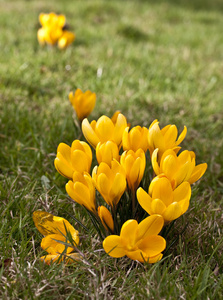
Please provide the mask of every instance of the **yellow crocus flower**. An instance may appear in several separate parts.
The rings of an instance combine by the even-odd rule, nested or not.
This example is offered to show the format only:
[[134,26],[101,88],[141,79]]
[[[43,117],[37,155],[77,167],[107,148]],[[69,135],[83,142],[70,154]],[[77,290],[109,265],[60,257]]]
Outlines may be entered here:
[[52,12],[48,14],[42,13],[40,13],[39,18],[40,24],[44,27],[49,27],[47,28],[54,27],[58,27],[62,29],[65,25],[66,23],[66,19],[64,15],[58,15],[53,12]]
[[149,128],[148,135],[148,146],[150,153],[151,157],[153,152],[156,148],[159,148],[159,155],[158,159],[160,160],[162,156],[163,153],[168,149],[172,149],[178,152],[180,148],[178,146],[184,139],[186,135],[187,131],[186,125],[185,127],[184,125],[184,129],[177,139],[178,132],[177,127],[174,125],[168,125],[161,129],[160,129],[158,120],[154,120],[150,126]]
[[92,172],[92,177],[97,190],[98,190],[106,202],[106,203],[112,207],[116,207],[120,199],[126,188],[126,177],[124,168],[115,160],[114,159],[111,163],[111,167],[105,163],[104,162],[100,163],[100,165],[95,167]]
[[86,143],[82,141],[76,140],[72,143],[71,147],[64,143],[60,143],[57,149],[57,155],[54,161],[54,163],[55,167],[60,174],[65,177],[69,179],[72,179],[74,171],[77,171],[81,173],[84,172],[89,172],[91,167],[92,157],[92,152],[90,146]]
[[181,152],[178,157],[174,150],[170,149],[165,151],[162,156],[160,163],[158,161],[158,155],[159,149],[156,149],[152,155],[152,164],[154,171],[157,174],[155,175],[164,174],[171,182],[174,189],[176,187],[184,181],[188,181],[191,185],[195,182],[200,179],[205,172],[207,168],[207,163],[200,164],[196,166],[195,163],[195,152],[186,150]]
[[96,211],[95,189],[91,176],[87,173],[85,172],[82,174],[78,172],[74,172],[73,175],[73,181],[70,180],[66,185],[65,187],[68,194],[73,200],[86,208],[91,211],[95,214],[97,214]]
[[115,232],[114,231],[114,222],[111,214],[109,210],[104,206],[99,206],[98,209],[98,215],[100,219],[102,224],[107,231]]
[[86,118],[85,118],[82,123],[82,130],[85,137],[88,142],[95,148],[99,142],[103,143],[108,141],[112,141],[116,143],[119,149],[120,149],[122,141],[122,137],[124,129],[127,127],[127,122],[125,116],[120,113],[117,117],[115,124],[109,117],[102,115],[97,121],[93,120],[90,124]]
[[78,89],[74,92],[76,93],[70,92],[69,95],[69,99],[73,107],[76,112],[78,118],[80,122],[90,114],[93,110],[95,106],[96,100],[96,94],[88,90],[86,92],[82,92],[81,89]]
[[174,190],[169,179],[164,176],[156,176],[152,181],[150,185],[148,193],[140,187],[137,191],[137,198],[139,203],[142,207],[149,215],[158,214],[162,216],[167,223],[176,219],[186,212],[188,208],[191,195],[191,187],[189,182],[183,182]]
[[[41,247],[48,252],[48,255],[41,257],[41,260],[48,264],[49,264],[58,260],[67,262],[73,259],[81,259],[78,253],[72,253],[75,249],[72,247],[67,247],[63,244],[58,241],[70,243],[67,237],[67,232],[69,232],[76,247],[79,243],[79,234],[77,230],[75,230],[73,226],[65,219],[61,217],[53,216],[52,214],[42,211],[35,211],[33,214],[33,218],[35,225],[39,232],[45,236],[42,240]],[[66,254],[63,256],[60,254]]]
[[148,217],[138,224],[137,221],[132,219],[125,222],[121,229],[120,236],[116,235],[111,235],[105,238],[103,242],[103,246],[106,253],[113,257],[119,258],[120,257],[127,256],[133,260],[137,260],[141,262],[145,262],[154,263],[158,261],[162,258],[162,252],[166,246],[166,242],[164,238],[158,235],[161,230],[163,226],[164,222],[162,217],[158,215],[154,215]]
[[133,150],[126,151],[122,153],[120,160],[121,165],[124,167],[126,173],[126,177],[128,184],[129,188],[134,192],[135,192],[141,181],[143,176],[146,164],[146,160],[144,151],[142,149],[138,149],[135,153]]
[[148,147],[148,130],[146,127],[136,126],[129,131],[129,127],[125,128],[122,139],[122,144],[124,151],[127,150],[132,150],[135,152],[140,148],[145,152],[147,151]]
[[99,165],[102,162],[104,162],[110,166],[111,166],[111,161],[114,159],[118,161],[119,161],[119,150],[117,144],[111,141],[108,141],[103,143],[99,142],[96,147],[96,157]]

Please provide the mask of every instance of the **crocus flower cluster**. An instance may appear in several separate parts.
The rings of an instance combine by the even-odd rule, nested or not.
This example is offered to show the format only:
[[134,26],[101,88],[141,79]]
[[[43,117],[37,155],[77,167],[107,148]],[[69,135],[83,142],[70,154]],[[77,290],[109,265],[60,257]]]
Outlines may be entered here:
[[[86,117],[95,107],[96,95],[89,91],[83,93],[79,88],[74,94],[70,93],[69,97],[81,124],[82,132],[87,142],[78,140],[74,140],[70,146],[64,143],[60,143],[57,149],[57,153],[54,163],[58,172],[69,180],[66,185],[66,190],[71,199],[87,210],[103,239],[103,249],[112,257],[119,258],[127,255],[130,259],[142,262],[155,263],[161,259],[166,245],[165,239],[161,236],[163,227],[178,218],[188,210],[191,197],[191,185],[201,178],[207,167],[206,163],[196,165],[194,152],[186,150],[181,151],[180,143],[184,140],[187,132],[186,126],[178,137],[178,128],[174,125],[168,125],[161,129],[156,119],[148,128],[139,126],[130,127],[125,116],[118,111],[110,118],[104,115],[90,123]],[[92,166],[93,153],[97,160],[97,165]],[[55,256],[55,251],[47,252]],[[153,178],[150,183],[146,178]],[[146,165],[149,157],[151,163]]]
[[65,30],[66,20],[65,16],[63,15],[58,15],[52,12],[48,14],[42,13],[39,16],[39,21],[42,26],[39,30],[38,29],[37,36],[38,40],[41,45],[45,45],[45,44],[53,46],[57,44],[60,49],[63,49],[70,45],[75,39],[75,34],[67,30]]

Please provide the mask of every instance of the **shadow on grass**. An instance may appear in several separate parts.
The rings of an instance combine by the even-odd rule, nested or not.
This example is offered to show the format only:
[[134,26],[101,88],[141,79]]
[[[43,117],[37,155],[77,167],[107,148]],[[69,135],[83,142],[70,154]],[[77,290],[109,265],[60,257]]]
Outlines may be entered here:
[[148,35],[136,27],[131,25],[122,25],[118,27],[117,33],[130,40],[137,41],[144,41],[148,40]]

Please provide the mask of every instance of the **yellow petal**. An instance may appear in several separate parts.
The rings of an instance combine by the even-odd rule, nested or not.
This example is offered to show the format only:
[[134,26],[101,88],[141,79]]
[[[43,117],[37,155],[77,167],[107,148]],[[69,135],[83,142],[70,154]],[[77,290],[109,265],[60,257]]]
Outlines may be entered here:
[[103,242],[103,247],[106,253],[108,253],[110,256],[118,258],[121,257],[125,256],[125,251],[121,243],[121,238],[119,236],[115,235],[111,235],[107,237],[106,237]]
[[151,208],[154,214],[164,215],[162,214],[164,213],[166,209],[166,205],[159,199],[154,199],[151,204]]
[[147,262],[148,258],[148,257],[145,252],[144,252],[140,249],[139,249],[132,251],[127,251],[126,249],[126,254],[130,259],[135,260],[136,260],[142,263]]
[[147,236],[156,235],[160,232],[164,224],[164,220],[163,220],[162,216],[158,215],[153,215],[146,218],[138,224],[138,240],[146,238]]
[[112,233],[114,230],[114,222],[111,214],[108,209],[104,206],[99,206],[98,209],[98,216],[99,216],[102,223],[106,230],[109,231],[109,229]]
[[163,215],[164,220],[167,221],[172,221],[180,217],[182,213],[181,206],[180,207],[179,203],[175,202],[171,204],[167,207],[167,208]]
[[182,132],[178,138],[177,142],[176,140],[176,145],[179,145],[184,139],[187,133],[187,128],[185,125],[184,128]]
[[196,166],[195,167],[191,175],[191,176],[188,181],[191,185],[192,184],[201,178],[205,172],[207,168],[207,164],[205,163],[201,164],[200,164]]
[[52,255],[53,254],[50,254],[40,257],[40,260],[49,265],[54,262],[58,261],[58,260],[61,256],[60,254],[56,254]]
[[[150,187],[149,191],[152,198],[153,199],[159,199],[163,202],[164,206],[160,204],[159,207],[161,210],[161,206],[163,210],[165,206],[167,206],[172,203],[173,199],[173,190],[171,184],[171,182],[165,177],[161,177],[160,179],[159,177],[157,181],[155,178],[155,183],[153,184],[152,182],[152,191]],[[155,212],[153,213],[157,213],[159,212]],[[158,206],[158,201],[157,204]],[[155,205],[155,203],[153,204]],[[155,206],[153,207],[155,208]]]
[[107,176],[105,175],[107,174],[102,173],[98,175],[97,182],[97,187],[99,188],[99,192],[103,195],[108,195],[111,187],[112,182],[110,182]]
[[[167,130],[166,130],[164,135],[165,145],[166,149],[173,148],[175,144],[177,137],[177,129],[175,125],[170,125]],[[163,134],[163,130],[161,130],[162,132]]]
[[125,151],[130,149],[129,137],[128,133],[129,131],[129,127],[126,127],[123,133],[122,140],[122,144],[124,152]]
[[161,260],[163,256],[163,254],[161,253],[155,256],[151,257],[150,257],[148,262],[151,263],[155,263]]
[[54,161],[54,165],[57,171],[63,176],[69,179],[72,179],[74,170],[72,167],[73,166],[68,164],[68,163],[61,154],[60,151],[57,155],[57,156]]
[[122,113],[118,114],[116,122],[114,127],[113,138],[114,142],[116,143],[119,148],[119,150],[121,146],[123,133],[125,129],[127,126],[127,122],[126,118]]
[[138,228],[138,222],[135,220],[131,219],[131,220],[126,221],[122,226],[120,234],[121,242],[124,248],[129,248],[134,247],[134,244],[135,246],[137,236],[136,236]]
[[152,198],[141,188],[137,189],[137,197],[138,201],[141,206],[147,213],[151,215],[152,214],[153,214],[151,207]]
[[126,180],[125,176],[122,175],[124,174],[117,173],[115,176],[114,180],[112,184],[111,189],[109,193],[109,197],[111,202],[113,206],[116,206],[118,203],[120,199],[126,188]]
[[158,162],[158,153],[159,149],[158,148],[154,150],[152,154],[151,160],[153,169],[156,175],[160,174],[160,168]]
[[96,124],[95,131],[101,142],[105,142],[109,140],[112,140],[114,129],[114,125],[110,118],[109,118],[106,116],[101,116],[98,120]]
[[85,118],[82,122],[82,131],[87,141],[95,148],[96,148],[96,146],[100,141],[94,130],[92,128],[87,119]]
[[173,192],[173,201],[175,202],[179,202],[183,200],[189,200],[191,196],[191,187],[189,183],[188,182],[184,182],[178,186]]
[[90,171],[88,158],[87,157],[86,153],[82,151],[77,149],[78,150],[73,151],[72,156],[71,154],[72,162],[73,167],[74,165],[75,170],[81,173],[87,171],[85,172],[89,172]]
[[166,242],[164,238],[163,237],[156,235],[152,235],[154,236],[148,236],[144,239],[143,239],[138,243],[137,244],[138,248],[142,250],[142,251],[146,253],[147,257],[153,257],[158,255],[164,250],[166,246]]

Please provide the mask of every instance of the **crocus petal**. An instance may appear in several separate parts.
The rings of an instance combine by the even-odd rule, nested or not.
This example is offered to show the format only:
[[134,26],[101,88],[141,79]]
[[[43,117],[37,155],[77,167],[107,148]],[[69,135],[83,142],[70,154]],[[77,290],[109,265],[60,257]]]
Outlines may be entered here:
[[82,122],[82,131],[87,141],[95,148],[96,148],[96,146],[100,141],[94,130],[92,128],[87,119],[85,118]]
[[162,216],[158,215],[153,215],[146,218],[138,224],[138,240],[146,238],[147,236],[156,235],[160,232],[164,224],[164,220],[163,220]]
[[126,127],[127,127],[127,123],[126,118],[123,114],[119,113],[114,127],[113,138],[115,142],[119,148],[119,150],[121,146],[123,133]]
[[[152,192],[150,187],[149,191],[153,199],[160,199],[163,203],[166,207],[167,206],[172,203],[173,199],[173,190],[171,184],[171,182],[165,177],[161,177],[160,179],[159,177],[157,181],[155,178],[155,182],[154,185],[152,184],[153,187]],[[163,208],[164,210],[164,205]]]
[[73,168],[69,165],[68,164],[67,162],[59,152],[57,155],[57,156],[54,161],[54,165],[57,171],[63,176],[69,179],[72,179],[73,173],[74,172]]
[[175,202],[171,204],[167,207],[167,208],[163,215],[165,221],[171,221],[176,219],[181,216],[182,212],[181,207],[179,204],[180,203]]
[[170,125],[166,131],[165,130],[165,134],[164,134],[162,129],[161,131],[164,135],[165,145],[166,149],[171,148],[175,145],[175,143],[177,136],[177,129],[175,125]]
[[107,118],[109,117],[102,115],[98,120],[95,127],[95,132],[99,138],[101,142],[105,142],[109,140],[112,140],[114,129],[114,125],[110,118]]
[[166,246],[166,242],[164,238],[160,236],[156,235],[151,235],[153,236],[148,236],[144,239],[137,243],[137,247],[146,253],[147,257],[153,257],[159,254],[164,250]]
[[138,222],[135,220],[131,219],[131,220],[126,221],[122,226],[120,234],[121,242],[123,246],[129,248],[129,247],[134,245],[136,241],[136,235],[138,227]]
[[160,174],[160,168],[158,162],[158,153],[159,149],[158,148],[154,150],[152,154],[151,160],[153,169],[156,175]]
[[119,236],[115,235],[111,235],[107,237],[106,237],[103,242],[103,247],[106,253],[107,253],[111,256],[117,258],[125,256],[125,251],[121,243],[121,238]]
[[152,198],[141,188],[137,189],[137,197],[138,201],[141,206],[147,213],[151,215],[152,214],[153,214],[151,207]]
[[182,132],[179,136],[176,142],[177,147],[184,139],[187,133],[187,128],[185,125],[184,128]]
[[187,200],[190,199],[191,195],[191,187],[189,183],[188,182],[184,182],[178,186],[173,192],[173,200],[174,202],[178,202],[183,200]]
[[146,262],[147,262],[148,258],[147,254],[140,249],[138,249],[134,251],[126,251],[126,254],[130,259],[135,260],[136,260],[143,263]]
[[205,172],[207,168],[207,164],[205,163],[201,164],[200,164],[196,166],[195,167],[191,175],[191,176],[188,181],[191,185],[192,184],[201,178]]
[[151,204],[151,208],[154,214],[164,215],[162,214],[164,213],[166,209],[166,205],[159,199],[154,199]]
[[155,263],[161,260],[163,256],[163,254],[161,253],[155,256],[151,257],[150,257],[148,262],[151,263]]

